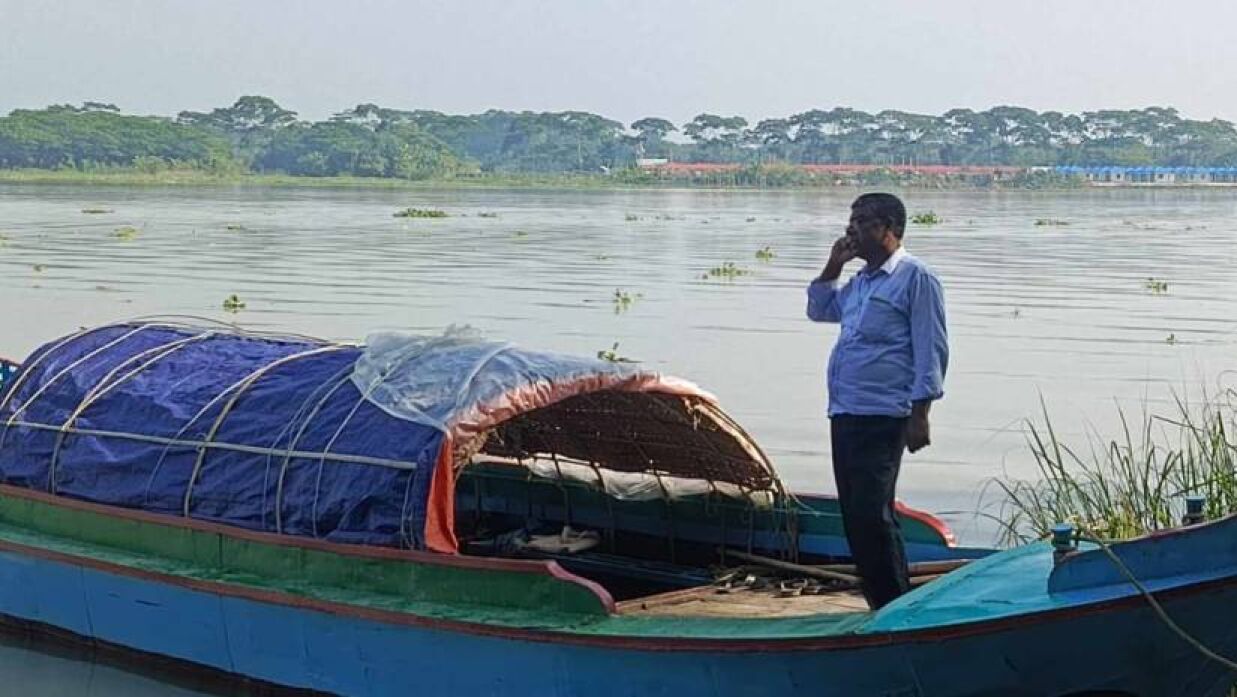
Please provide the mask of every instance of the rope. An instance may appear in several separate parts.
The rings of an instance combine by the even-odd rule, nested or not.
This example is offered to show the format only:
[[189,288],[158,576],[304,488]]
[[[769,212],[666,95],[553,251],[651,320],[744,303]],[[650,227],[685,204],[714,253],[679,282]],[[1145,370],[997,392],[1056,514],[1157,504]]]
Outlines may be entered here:
[[127,319],[107,326],[119,326],[138,323],[155,323],[167,326],[201,330],[206,328],[201,325],[225,328],[231,333],[238,334],[253,338],[258,338],[289,342],[328,343],[341,343],[324,339],[316,336],[292,332],[272,332],[248,329],[238,324],[203,316],[186,314],[150,314]]
[[[134,441],[174,447],[211,449],[261,455],[288,455],[295,458],[321,458],[323,454],[317,451],[286,451],[282,448],[274,449],[262,446],[254,446],[216,441],[208,442],[201,440],[171,438],[97,429],[85,429],[73,427],[67,433],[72,434]],[[417,463],[385,458],[333,453],[329,453],[325,456],[329,461],[378,466],[410,471],[418,469]],[[62,427],[58,425],[21,421],[11,424],[18,427],[55,432],[61,431]]]
[[1223,666],[1230,671],[1237,672],[1237,663],[1213,651],[1178,625],[1167,613],[1153,595],[1139,580],[1108,544],[1097,538],[1080,536],[1078,539],[1094,543],[1099,547],[1148,603],[1157,616],[1172,632],[1205,657]]
[[[319,462],[312,513],[314,537],[317,537],[317,506],[322,469],[330,454],[331,449],[361,407],[369,402],[373,392],[383,385],[396,369],[424,354],[425,350],[417,347],[421,350],[410,351],[398,357],[379,377],[378,381],[365,389],[357,402],[345,416],[321,452],[317,455]],[[282,533],[282,504],[286,474],[291,458],[291,447],[289,453],[285,455],[277,483],[275,504],[276,522],[276,531]],[[440,431],[447,432],[446,427],[418,410],[427,422],[432,422]],[[318,403],[319,408],[334,390]],[[340,386],[347,384],[347,380],[340,383]]]
[[232,409],[248,388],[269,372],[292,361],[345,349],[343,346],[327,345],[288,355],[272,362],[254,371],[243,380],[233,386],[229,391],[234,390],[232,395],[224,405],[205,437],[203,446],[199,447],[197,457],[186,488],[183,503],[183,516],[190,517],[192,493],[204,465],[207,450],[206,445],[212,442]]
[[[271,447],[275,448],[287,436],[287,452],[293,452],[311,422],[320,412],[324,404],[344,385],[349,382],[353,366],[350,362],[321,384],[305,399],[297,410],[271,442]],[[263,479],[262,498],[263,524],[266,525],[271,472],[274,465],[274,455],[267,455]],[[276,480],[281,488],[284,469],[287,464],[287,456],[280,467],[280,473]],[[274,511],[273,517],[278,518],[278,511]],[[277,500],[280,492],[276,491]]]
[[[81,414],[98,400],[114,388],[137,375],[145,369],[189,344],[208,338],[212,333],[207,332],[153,347],[130,357],[110,370],[96,385],[89,390],[63,424],[56,438],[49,467],[48,488],[49,493],[56,493],[56,476],[59,459],[64,440]],[[153,357],[114,381],[116,374],[133,363],[142,361],[153,353]]]
[[[0,412],[6,407],[15,395],[18,387],[27,379],[33,368],[37,366],[58,349],[75,339],[95,331],[99,331],[107,327],[101,327],[92,329],[85,329],[62,338],[51,345],[39,355],[28,361],[25,365],[26,369],[3,397],[0,401]],[[4,436],[0,435],[0,444]],[[7,433],[7,425],[4,432]]]
[[[14,410],[6,422],[6,428],[13,425],[16,420],[33,402],[41,397],[51,386],[85,362],[146,329],[155,325],[144,325],[123,334],[81,356],[57,372],[41,386],[19,406],[15,406]],[[43,354],[40,359],[44,358],[69,340],[67,339]],[[27,371],[23,373],[23,378],[31,375],[34,371]],[[16,384],[9,398],[16,394]],[[1,410],[6,404],[0,404]]]
[[[325,392],[301,422],[289,441],[286,449],[280,449],[284,451],[276,483],[275,501],[273,505],[276,531],[282,533],[282,516],[281,509],[286,472],[289,466],[297,445],[307,430],[311,422],[315,419],[329,399],[340,389],[350,383],[352,366],[348,366],[342,375],[337,374],[340,378],[329,390]],[[270,462],[268,457],[268,472]]]

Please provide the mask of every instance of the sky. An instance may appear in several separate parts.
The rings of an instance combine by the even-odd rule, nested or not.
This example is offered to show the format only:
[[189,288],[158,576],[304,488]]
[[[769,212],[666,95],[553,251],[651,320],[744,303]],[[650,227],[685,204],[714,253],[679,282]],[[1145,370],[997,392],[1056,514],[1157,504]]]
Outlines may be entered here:
[[1066,112],[1159,105],[1174,106],[1189,118],[1237,120],[1237,3],[1190,0],[847,0],[443,0],[0,0],[0,111],[90,100],[114,103],[127,112],[166,115],[227,105],[243,94],[263,94],[313,120],[367,101],[394,108],[473,113],[492,108],[536,111],[585,110],[628,122],[648,115],[682,123],[703,112],[745,116],[749,121],[835,106],[938,114],[955,107],[981,109],[1003,104]]

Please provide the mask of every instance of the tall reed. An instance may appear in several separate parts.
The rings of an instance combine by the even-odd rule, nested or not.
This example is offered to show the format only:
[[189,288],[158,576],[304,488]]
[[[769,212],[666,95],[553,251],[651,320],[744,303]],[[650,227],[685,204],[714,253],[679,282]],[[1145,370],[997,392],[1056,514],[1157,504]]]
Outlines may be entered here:
[[1208,518],[1237,512],[1237,418],[1237,390],[1224,390],[1217,399],[1204,399],[1195,405],[1175,394],[1171,414],[1154,414],[1144,409],[1140,419],[1133,423],[1119,407],[1121,433],[1115,438],[1105,439],[1096,434],[1088,436],[1084,451],[1062,442],[1045,405],[1041,403],[1042,423],[1028,423],[1028,444],[1039,470],[1037,482],[1004,477],[995,481],[1004,498],[998,517],[1002,526],[1001,543],[1014,544],[1047,535],[1052,525],[1065,520],[1090,533],[1113,539],[1123,539],[1178,525],[1182,514],[1184,497],[1195,493],[1206,497]]

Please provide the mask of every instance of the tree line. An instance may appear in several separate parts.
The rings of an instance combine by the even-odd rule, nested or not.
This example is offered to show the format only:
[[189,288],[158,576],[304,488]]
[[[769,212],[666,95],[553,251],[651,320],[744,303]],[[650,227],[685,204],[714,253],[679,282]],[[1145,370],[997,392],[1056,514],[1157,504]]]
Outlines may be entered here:
[[265,96],[244,96],[229,106],[205,112],[183,111],[174,118],[123,114],[115,105],[97,102],[17,110],[0,119],[0,168],[84,169],[123,168],[191,168],[222,172],[278,172],[303,176],[352,176],[424,179],[490,172],[608,172],[631,167],[641,158],[753,165],[804,164],[1090,165],[1237,166],[1237,130],[1228,120],[1187,120],[1174,109],[1108,110],[1070,114],[1005,106],[979,111],[955,109],[938,116],[887,110],[875,114],[848,108],[817,110],[750,123],[744,117],[702,114],[678,126],[665,118],[646,117],[627,124],[586,112],[518,112],[491,110],[480,114],[454,115],[425,110],[405,111],[364,103],[321,121],[307,121]]

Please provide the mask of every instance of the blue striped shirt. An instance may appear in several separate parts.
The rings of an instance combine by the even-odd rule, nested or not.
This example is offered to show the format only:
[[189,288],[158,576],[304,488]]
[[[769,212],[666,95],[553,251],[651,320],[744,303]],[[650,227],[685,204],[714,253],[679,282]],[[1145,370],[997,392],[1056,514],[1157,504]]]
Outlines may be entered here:
[[926,265],[900,248],[880,268],[860,270],[840,289],[837,283],[816,279],[808,287],[807,317],[816,322],[841,323],[841,332],[829,359],[827,380],[830,416],[847,415],[909,416],[912,402],[941,399],[948,360],[948,347],[943,293],[940,281]]

